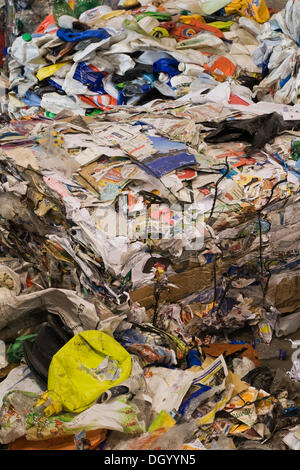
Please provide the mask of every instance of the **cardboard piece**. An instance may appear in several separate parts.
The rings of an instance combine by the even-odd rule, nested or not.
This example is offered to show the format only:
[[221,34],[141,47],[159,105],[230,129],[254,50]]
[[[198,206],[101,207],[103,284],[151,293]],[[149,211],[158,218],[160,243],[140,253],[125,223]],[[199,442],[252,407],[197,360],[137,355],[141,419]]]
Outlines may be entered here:
[[[208,265],[189,268],[182,272],[169,277],[169,283],[174,284],[176,288],[171,286],[167,289],[162,291],[160,295],[160,301],[167,301],[173,303],[178,301],[193,293],[198,292],[203,289],[211,286],[213,282],[213,264],[208,264]],[[154,285],[152,284],[138,288],[130,293],[130,298],[132,302],[137,302],[148,310],[155,304],[154,293]],[[217,270],[217,275],[229,268],[225,265],[220,263]],[[228,267],[230,266],[228,262]]]

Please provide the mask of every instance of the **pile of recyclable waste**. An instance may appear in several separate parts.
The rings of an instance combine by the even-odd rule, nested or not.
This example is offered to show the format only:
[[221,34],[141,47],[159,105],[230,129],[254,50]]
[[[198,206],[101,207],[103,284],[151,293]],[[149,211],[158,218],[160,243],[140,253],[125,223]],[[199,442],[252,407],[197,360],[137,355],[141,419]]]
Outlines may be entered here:
[[[269,367],[264,362],[278,338],[288,338],[300,329],[300,222],[297,218],[300,207],[300,116],[298,77],[299,29],[296,21],[300,0],[289,0],[284,10],[276,13],[261,0],[212,0],[205,2],[198,0],[122,0],[100,5],[99,0],[53,1],[48,15],[37,25],[24,6],[18,8],[23,20],[21,32],[14,23],[6,56],[7,74],[1,73],[0,86],[7,91],[0,98],[2,109],[0,139],[0,447],[11,450],[71,449],[76,450],[300,450],[300,343],[293,335],[291,358],[283,348],[278,352],[282,367]],[[241,328],[249,333],[246,339],[238,338]]]

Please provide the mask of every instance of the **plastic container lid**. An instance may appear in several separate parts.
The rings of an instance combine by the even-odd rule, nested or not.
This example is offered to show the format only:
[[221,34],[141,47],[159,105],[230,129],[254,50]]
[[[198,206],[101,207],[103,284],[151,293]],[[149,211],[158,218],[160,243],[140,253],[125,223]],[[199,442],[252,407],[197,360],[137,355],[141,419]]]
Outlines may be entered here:
[[51,118],[53,118],[57,115],[48,111],[45,112],[46,117]]
[[30,34],[26,33],[25,33],[22,35],[22,39],[26,42],[30,42],[32,40],[32,36]]

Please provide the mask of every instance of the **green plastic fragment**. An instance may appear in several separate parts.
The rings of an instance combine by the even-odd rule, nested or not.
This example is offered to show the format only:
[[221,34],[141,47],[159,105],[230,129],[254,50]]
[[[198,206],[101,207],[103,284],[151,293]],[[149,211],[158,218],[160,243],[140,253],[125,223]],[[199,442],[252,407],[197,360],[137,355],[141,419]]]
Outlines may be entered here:
[[8,362],[11,363],[15,363],[20,362],[21,359],[23,355],[23,344],[25,340],[27,340],[33,342],[37,336],[37,334],[30,334],[28,335],[23,335],[17,338],[14,343],[9,346],[7,350],[7,354]]
[[45,112],[46,117],[51,118],[51,119],[55,117],[57,115],[48,111]]

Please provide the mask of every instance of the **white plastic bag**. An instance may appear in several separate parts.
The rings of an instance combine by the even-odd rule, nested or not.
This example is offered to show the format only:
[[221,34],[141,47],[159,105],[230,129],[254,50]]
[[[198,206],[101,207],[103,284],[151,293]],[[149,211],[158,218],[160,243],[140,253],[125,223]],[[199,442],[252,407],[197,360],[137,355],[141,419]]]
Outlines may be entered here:
[[178,409],[186,393],[192,384],[195,377],[195,373],[187,370],[173,369],[168,369],[161,367],[151,367],[147,369],[146,368],[145,377],[149,393],[152,399],[152,408],[155,415],[163,410],[167,412]]
[[41,107],[48,111],[52,113],[57,114],[63,109],[72,111],[76,114],[81,115],[85,115],[85,110],[78,105],[71,97],[59,95],[58,93],[45,93],[42,98],[41,103]]

